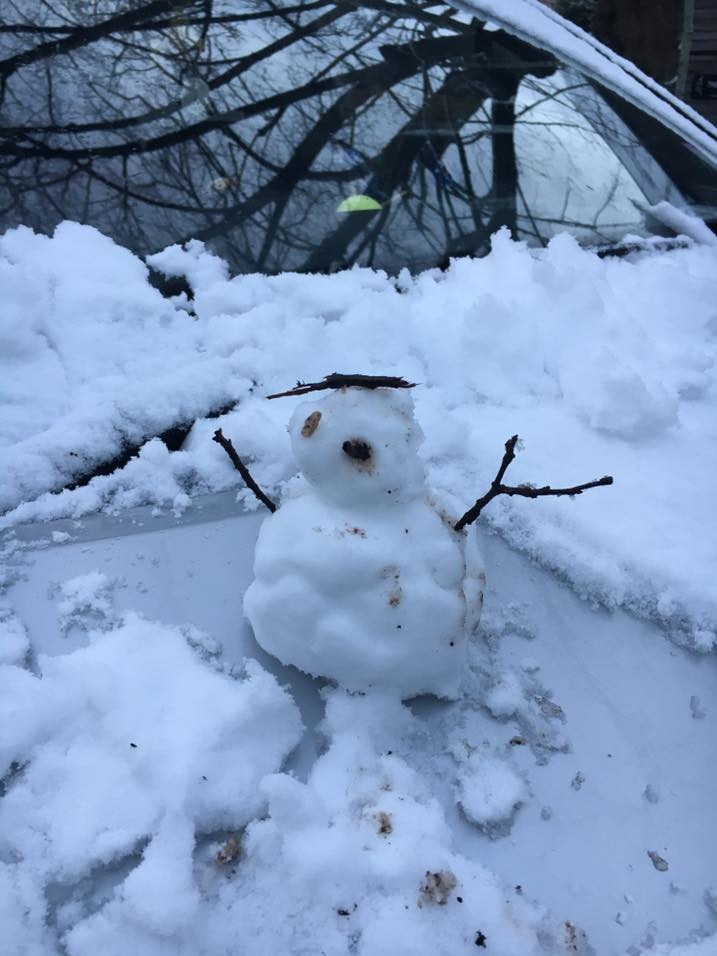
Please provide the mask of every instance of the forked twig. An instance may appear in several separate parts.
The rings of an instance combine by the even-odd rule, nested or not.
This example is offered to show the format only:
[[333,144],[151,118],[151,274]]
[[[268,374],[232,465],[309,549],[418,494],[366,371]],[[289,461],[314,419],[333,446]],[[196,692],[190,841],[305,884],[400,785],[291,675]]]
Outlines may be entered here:
[[236,451],[231,441],[224,436],[221,429],[217,429],[214,433],[213,440],[222,446],[231,460],[235,467],[240,473],[246,485],[256,496],[272,513],[277,510],[277,506],[262,490],[256,482],[243,462]]
[[401,377],[355,374],[344,374],[335,372],[328,375],[320,382],[309,383],[297,382],[296,388],[267,396],[268,399],[306,394],[310,392],[333,388],[338,389],[346,387],[360,387],[369,389],[384,388],[414,388],[416,383],[410,383]]
[[510,496],[521,496],[531,498],[546,496],[571,496],[580,495],[584,491],[595,487],[613,485],[613,476],[605,476],[599,479],[570,488],[556,489],[546,486],[539,488],[532,487],[528,485],[514,486],[503,485],[502,481],[509,465],[515,459],[515,450],[518,440],[518,436],[514,434],[505,444],[505,452],[497,474],[492,483],[490,488],[454,525],[454,530],[459,531],[476,520],[485,506],[494,498],[502,494]]

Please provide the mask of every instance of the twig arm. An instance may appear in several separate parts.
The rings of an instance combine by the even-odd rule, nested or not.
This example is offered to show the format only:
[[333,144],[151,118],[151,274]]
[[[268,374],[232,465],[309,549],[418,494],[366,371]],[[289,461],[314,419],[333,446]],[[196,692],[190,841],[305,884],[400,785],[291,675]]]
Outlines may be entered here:
[[265,506],[273,513],[278,509],[275,502],[266,495],[258,485],[241,459],[235,449],[231,441],[224,436],[221,429],[217,429],[214,433],[213,440],[222,446],[237,470],[239,471],[246,485]]
[[474,504],[454,525],[455,531],[460,531],[477,519],[485,506],[494,498],[503,494],[510,496],[520,496],[534,499],[539,497],[550,496],[576,496],[591,488],[613,485],[613,476],[605,476],[599,479],[568,488],[552,488],[548,486],[536,488],[529,485],[511,486],[504,485],[502,482],[508,467],[515,457],[515,450],[518,440],[518,436],[514,434],[505,444],[505,453],[498,471],[488,491],[480,498]]

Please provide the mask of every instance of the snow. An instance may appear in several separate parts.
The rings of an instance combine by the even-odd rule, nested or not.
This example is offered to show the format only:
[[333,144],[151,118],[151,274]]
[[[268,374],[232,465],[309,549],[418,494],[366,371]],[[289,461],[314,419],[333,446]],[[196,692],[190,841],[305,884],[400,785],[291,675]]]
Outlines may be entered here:
[[[478,585],[465,594],[466,560],[462,547],[463,536],[451,531],[428,501],[418,449],[421,437],[408,391],[394,389],[369,390],[349,388],[296,407],[290,425],[293,453],[306,482],[292,486],[292,495],[264,522],[255,551],[255,578],[245,596],[244,609],[260,645],[281,660],[316,676],[330,677],[353,691],[379,686],[394,688],[404,699],[423,692],[456,697],[465,665],[466,640],[479,619],[482,594]],[[472,553],[472,585],[483,571],[479,553]],[[471,602],[467,628],[467,596]]]
[[[604,261],[563,235],[537,253],[497,233],[490,256],[412,277],[356,269],[333,276],[229,276],[226,266],[197,242],[153,256],[153,267],[188,278],[194,295],[166,301],[149,285],[146,264],[87,227],[64,223],[51,238],[16,229],[0,238],[3,286],[0,450],[2,554],[0,640],[0,919],[14,955],[257,953],[468,953],[482,947],[505,954],[644,951],[702,956],[714,950],[715,917],[705,889],[714,883],[714,724],[717,542],[712,504],[715,465],[715,248],[696,244],[672,252]],[[569,485],[611,472],[616,484],[570,499],[496,499],[462,539],[445,527],[491,485],[509,435],[523,440],[505,481]],[[389,681],[379,686],[375,651],[392,613],[407,613],[407,632],[427,642],[446,629],[469,664],[454,671],[403,645]],[[335,370],[401,375],[418,385],[408,393],[332,393],[312,401],[264,396]],[[211,436],[220,426],[280,508],[266,517]],[[283,660],[346,686],[324,687],[251,644],[241,613],[257,533],[256,578],[246,605],[261,644]],[[124,467],[74,489],[63,487],[131,445],[141,449]],[[345,457],[344,441],[384,446],[369,476]],[[175,424],[193,425],[180,451],[171,452],[156,435]],[[477,637],[471,635],[479,606],[481,551],[486,554],[488,600]],[[461,695],[455,703],[399,700],[419,690]],[[307,658],[320,621],[331,625],[312,661]],[[401,612],[390,603],[399,568]],[[647,852],[666,860],[668,871],[656,870]]]
[[29,642],[25,626],[10,606],[3,601],[0,605],[0,664],[20,664],[29,649]]
[[[330,743],[304,784],[284,773],[264,777],[260,793],[268,802],[267,816],[250,824],[242,836],[240,864],[230,881],[205,863],[197,867],[205,892],[200,899],[187,876],[187,846],[181,832],[160,833],[149,847],[163,853],[161,874],[151,872],[154,861],[146,851],[142,864],[126,879],[122,894],[67,934],[68,952],[78,956],[100,949],[117,953],[221,953],[238,949],[251,956],[274,952],[354,952],[362,956],[433,952],[438,954],[473,953],[478,930],[502,953],[511,956],[544,952],[543,940],[559,933],[540,908],[522,899],[505,900],[503,887],[489,872],[450,849],[451,835],[438,802],[404,760],[385,751],[411,723],[411,716],[393,700],[378,696],[350,697],[339,691],[328,697],[324,731]],[[430,877],[442,873],[443,892],[430,887]]]
[[677,208],[672,204],[666,201],[662,201],[654,205],[647,207],[648,211],[654,215],[658,220],[671,229],[678,235],[689,237],[702,244],[717,246],[717,237],[709,228],[704,221]]
[[495,826],[510,820],[514,811],[523,801],[526,794],[524,782],[504,761],[489,754],[474,751],[462,762],[458,784],[457,801],[468,819],[480,827],[495,831]]
[[[656,941],[687,939],[692,931],[717,929],[703,898],[713,881],[714,709],[706,704],[717,695],[717,674],[709,659],[677,651],[654,626],[592,608],[485,530],[478,541],[488,568],[487,601],[462,700],[450,705],[425,698],[402,707],[386,693],[353,696],[324,689],[292,668],[283,668],[260,650],[241,616],[242,596],[252,576],[252,549],[263,515],[237,514],[232,493],[203,498],[182,516],[151,516],[149,507],[118,515],[16,530],[20,542],[41,548],[19,553],[21,575],[8,594],[42,658],[70,653],[86,635],[78,626],[65,637],[59,623],[60,586],[100,568],[110,582],[114,619],[140,609],[145,620],[158,617],[197,652],[203,666],[242,676],[246,656],[273,670],[299,705],[307,732],[282,774],[261,785],[262,808],[247,829],[198,837],[192,853],[192,881],[187,881],[186,831],[172,822],[149,843],[162,876],[143,885],[167,919],[160,934],[136,894],[126,893],[125,880],[143,859],[144,846],[72,883],[43,888],[43,880],[13,865],[13,920],[23,920],[22,939],[30,939],[30,921],[40,935],[46,911],[51,928],[34,953],[52,953],[57,937],[72,955],[102,949],[120,956],[271,951],[353,953],[373,953],[379,935],[400,951],[403,936],[418,954],[425,936],[438,952],[473,952],[478,931],[510,948],[504,917],[525,935],[521,951],[556,952],[573,931],[580,950],[615,956],[650,932]],[[526,782],[520,808],[500,821],[478,829],[455,804],[460,782],[475,766],[470,754],[489,757]],[[178,929],[180,917],[162,901],[188,889],[200,894],[191,929]],[[416,853],[385,828],[384,812],[408,834],[420,822]],[[73,528],[73,541],[42,548],[53,529]],[[238,835],[239,857],[223,865],[215,862],[218,851],[231,846]],[[498,720],[480,703],[493,692],[504,696]],[[645,852],[655,848],[671,865],[666,875],[655,870]],[[707,715],[696,721],[689,710],[692,695],[705,702]],[[347,866],[343,850],[363,837],[360,849]],[[656,805],[642,795],[648,783],[660,790]],[[569,785],[580,771],[585,779],[579,791]],[[131,667],[134,658],[121,658],[115,668]],[[16,737],[22,727],[1,717]],[[440,930],[453,950],[434,940]],[[624,910],[624,925],[613,921]]]
[[[333,370],[402,375],[414,382],[415,415],[426,438],[420,450],[428,484],[441,510],[455,519],[491,484],[508,437],[518,432],[523,442],[506,480],[563,486],[613,473],[615,486],[590,492],[573,501],[497,499],[480,518],[561,575],[586,596],[663,621],[676,640],[705,651],[713,645],[717,626],[717,554],[710,501],[717,456],[715,437],[715,249],[697,245],[667,253],[603,261],[563,234],[537,253],[499,233],[487,258],[456,260],[447,272],[429,271],[413,278],[357,269],[331,276],[227,276],[225,267],[197,243],[170,248],[152,261],[173,274],[187,274],[195,285],[193,313],[181,302],[167,303],[149,286],[145,265],[89,228],[64,223],[52,239],[15,229],[0,240],[6,295],[18,308],[3,312],[7,340],[19,329],[37,328],[35,349],[0,354],[9,372],[0,380],[8,409],[0,458],[0,499],[7,508],[0,529],[30,521],[118,512],[147,503],[181,514],[198,494],[236,488],[243,507],[261,508],[210,436],[218,426],[234,440],[262,487],[276,499],[297,468],[286,429],[297,399],[264,400],[299,378],[314,380]],[[125,467],[75,490],[55,491],[73,477],[149,438]],[[181,451],[171,454],[155,434],[197,419]],[[39,354],[64,370],[61,378],[34,375]],[[234,409],[211,421],[202,416],[234,401]],[[116,323],[131,311],[133,320],[118,340]],[[86,256],[82,277],[63,264]],[[689,473],[690,507],[680,507]]]
[[109,629],[114,625],[113,606],[111,594],[114,582],[97,569],[86,574],[65,581],[57,587],[59,592],[58,611],[60,627],[65,632],[77,625],[87,630],[93,627],[99,629]]
[[[278,767],[300,737],[301,726],[295,704],[257,663],[247,662],[245,675],[238,681],[202,665],[179,630],[151,622],[130,613],[110,633],[90,632],[90,645],[57,657],[40,656],[37,676],[12,665],[0,669],[2,726],[15,729],[0,749],[0,774],[11,773],[11,783],[0,804],[0,855],[11,898],[38,900],[47,882],[64,884],[90,876],[93,870],[141,850],[142,859],[117,889],[117,898],[133,911],[133,919],[164,935],[189,928],[200,897],[193,882],[191,859],[196,834],[242,827],[262,809],[259,781]],[[67,917],[81,938],[84,929],[75,912]],[[9,938],[29,944],[23,928]],[[45,952],[37,926],[38,945],[27,952]],[[72,590],[81,591],[76,578]]]

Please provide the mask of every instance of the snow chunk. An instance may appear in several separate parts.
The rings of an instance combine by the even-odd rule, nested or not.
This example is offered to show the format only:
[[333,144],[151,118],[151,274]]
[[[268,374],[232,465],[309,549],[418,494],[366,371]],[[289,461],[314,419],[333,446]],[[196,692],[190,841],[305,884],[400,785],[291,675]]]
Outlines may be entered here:
[[112,592],[116,583],[100,570],[94,570],[85,574],[77,576],[62,583],[58,588],[58,614],[60,627],[64,633],[77,626],[83,630],[98,628],[104,630],[115,626],[116,618],[112,598]]
[[642,375],[607,346],[580,356],[572,354],[561,363],[560,380],[564,394],[585,417],[591,426],[627,440],[652,437],[677,421],[677,402],[675,397],[670,397],[661,382],[655,381],[648,385]]
[[494,756],[475,750],[460,764],[458,779],[457,800],[468,819],[483,829],[495,832],[496,825],[509,823],[516,809],[526,798],[526,789],[524,781],[516,774],[506,762]]
[[485,696],[484,703],[494,717],[509,717],[522,709],[525,702],[523,688],[519,678],[515,673],[510,671],[505,673],[490,687]]
[[[89,646],[60,657],[40,657],[41,681],[14,667],[0,671],[2,709],[6,731],[6,759],[30,760],[20,775],[13,778],[0,805],[0,851],[22,859],[41,879],[72,880],[135,849],[140,841],[159,834],[168,815],[180,814],[198,831],[242,826],[261,808],[258,780],[278,767],[300,736],[301,724],[293,702],[257,664],[248,665],[245,678],[238,683],[203,666],[179,631],[129,614],[118,629],[106,633]],[[165,854],[160,848],[150,853],[149,869],[155,856]]]
[[190,240],[182,246],[175,244],[167,247],[162,251],[145,257],[148,265],[158,270],[168,277],[181,277],[188,279],[193,291],[204,289],[214,284],[226,281],[229,277],[229,272],[226,264],[223,260],[207,251],[204,243],[198,240]]

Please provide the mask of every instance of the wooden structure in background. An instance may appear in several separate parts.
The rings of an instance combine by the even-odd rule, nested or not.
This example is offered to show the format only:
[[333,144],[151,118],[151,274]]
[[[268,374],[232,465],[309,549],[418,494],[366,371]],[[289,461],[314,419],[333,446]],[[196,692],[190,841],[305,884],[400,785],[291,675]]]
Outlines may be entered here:
[[717,124],[717,0],[685,0],[684,29],[681,47],[681,64],[678,88],[678,93],[698,111],[713,123]]

